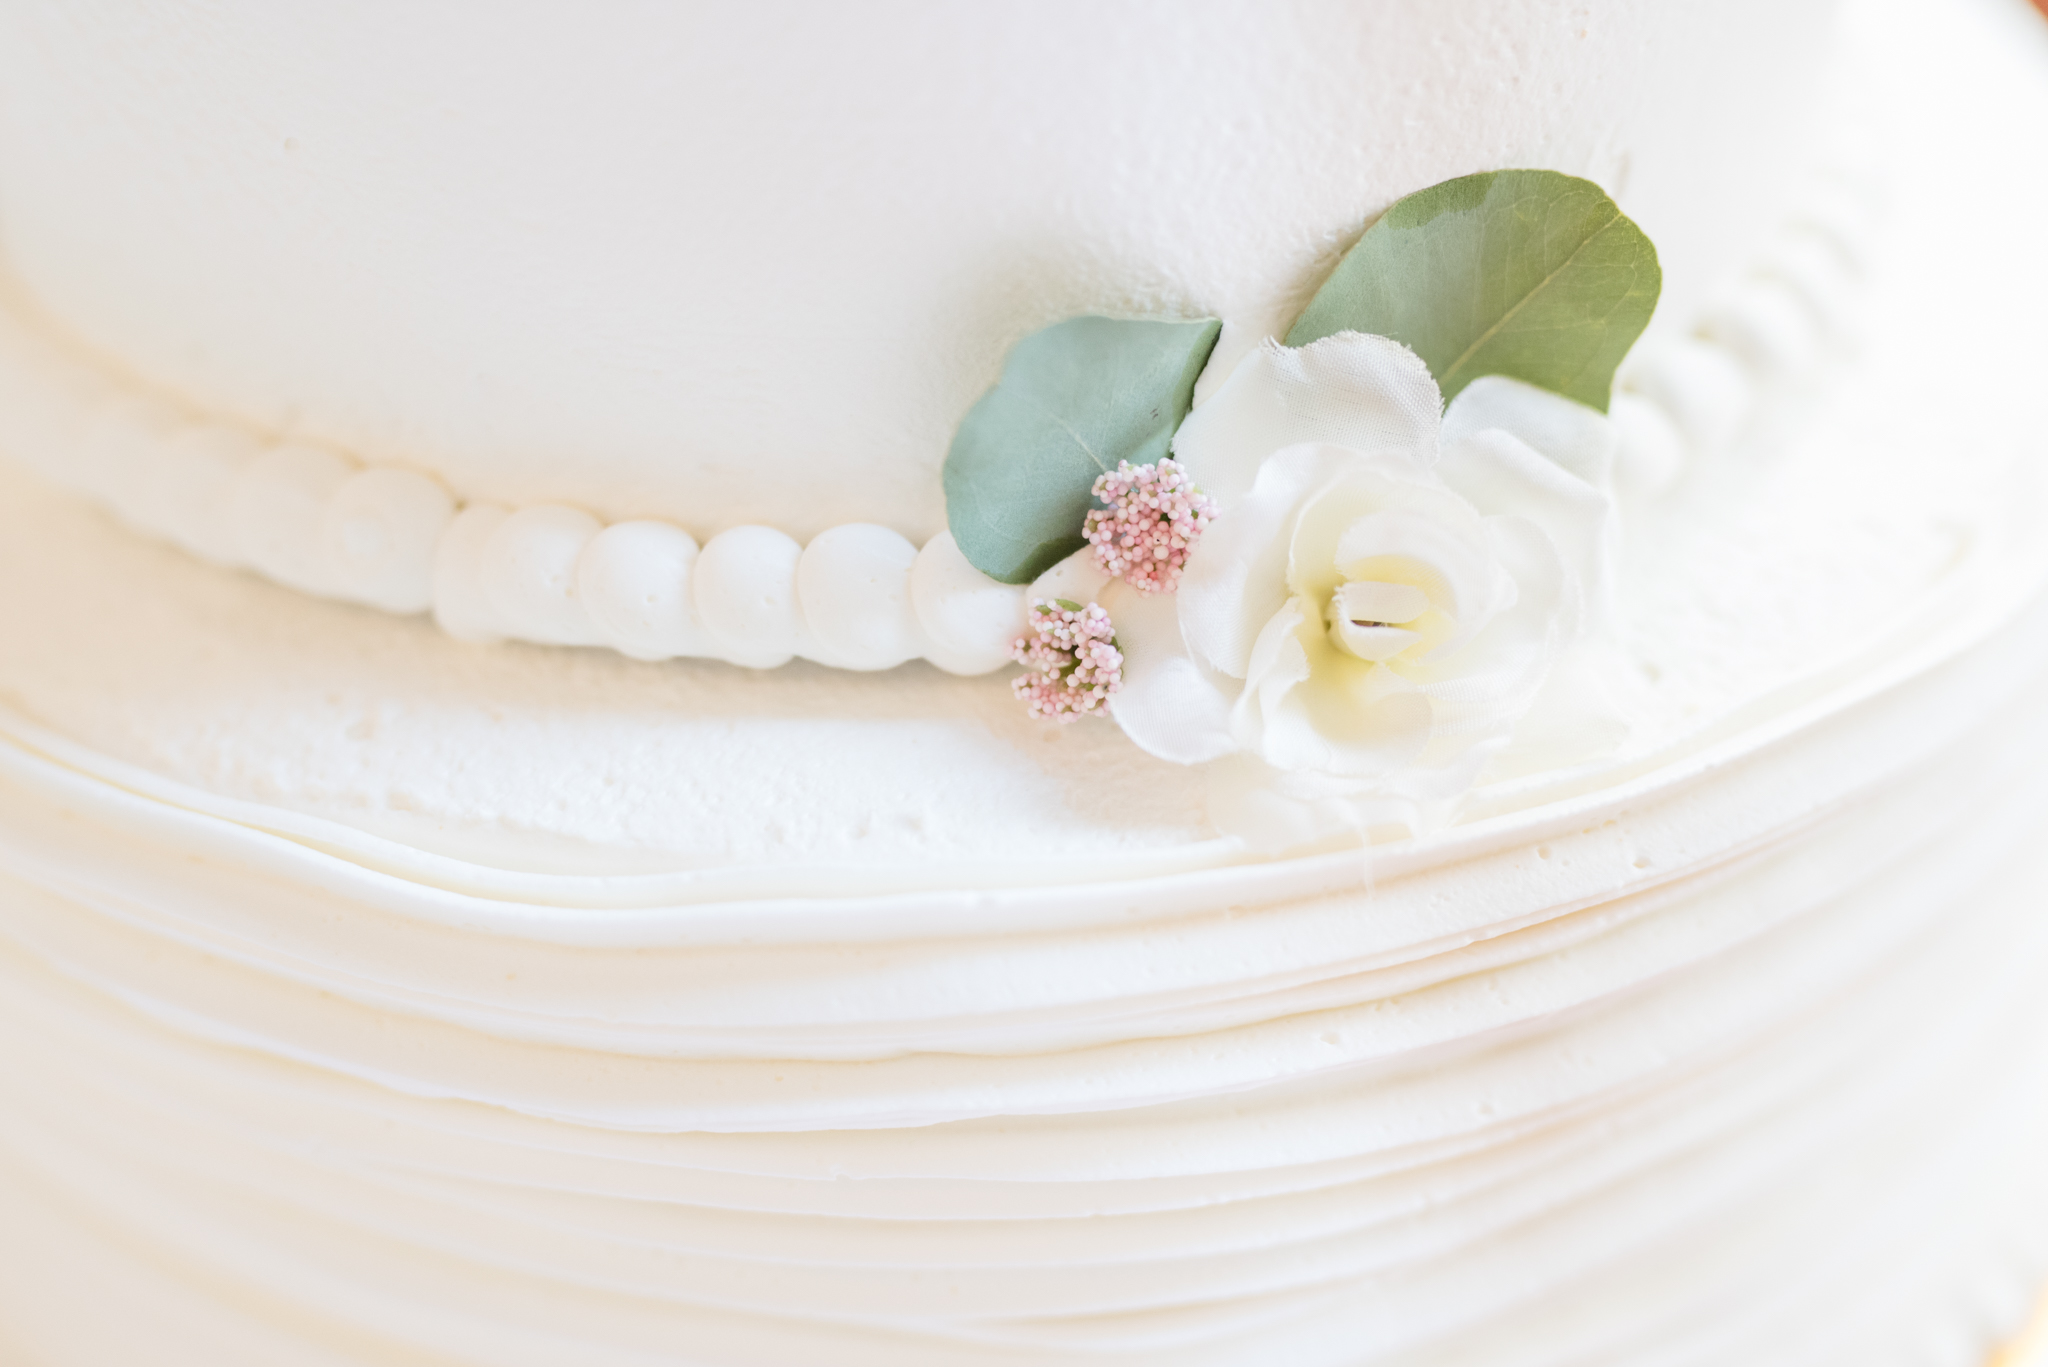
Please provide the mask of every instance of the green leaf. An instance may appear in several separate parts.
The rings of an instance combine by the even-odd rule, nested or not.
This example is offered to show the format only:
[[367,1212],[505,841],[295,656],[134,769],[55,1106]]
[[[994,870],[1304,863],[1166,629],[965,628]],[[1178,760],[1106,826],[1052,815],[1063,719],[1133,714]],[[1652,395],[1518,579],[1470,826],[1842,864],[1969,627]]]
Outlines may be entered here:
[[1096,478],[1126,460],[1139,465],[1167,456],[1170,439],[1191,406],[1193,386],[1217,341],[1219,320],[1171,323],[1081,317],[1056,324],[1022,339],[1011,350],[998,383],[962,420],[942,469],[950,530],[967,560],[1002,583],[1025,584],[1086,544],[1082,532]]
[[1417,352],[1435,376],[1446,402],[1481,374],[1510,375],[1606,412],[1615,369],[1650,320],[1661,286],[1661,272],[1652,243],[1596,184],[1545,170],[1505,170],[1452,179],[1401,199],[1370,227],[1339,264],[1285,339],[1293,347],[1346,330],[1389,336]]

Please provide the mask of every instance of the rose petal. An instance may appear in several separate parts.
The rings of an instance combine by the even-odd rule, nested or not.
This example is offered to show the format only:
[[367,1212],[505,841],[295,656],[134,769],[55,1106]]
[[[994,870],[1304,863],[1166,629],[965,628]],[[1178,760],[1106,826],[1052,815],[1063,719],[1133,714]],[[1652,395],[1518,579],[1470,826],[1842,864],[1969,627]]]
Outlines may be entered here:
[[1487,429],[1501,429],[1598,490],[1610,488],[1617,443],[1614,425],[1600,412],[1552,392],[1508,376],[1490,375],[1474,380],[1451,401],[1444,415],[1440,440],[1445,450]]
[[1202,667],[1185,648],[1172,596],[1144,594],[1119,581],[1107,587],[1099,600],[1111,617],[1124,658],[1122,689],[1110,699],[1111,715],[1136,745],[1159,758],[1182,764],[1203,764],[1240,748],[1232,736],[1230,702],[1236,690]]
[[1347,527],[1334,553],[1335,563],[1352,573],[1372,574],[1375,562],[1404,561],[1429,572],[1423,587],[1456,622],[1451,635],[1434,646],[1431,654],[1453,652],[1516,598],[1515,584],[1495,567],[1484,521],[1466,505],[1447,497],[1439,516],[1431,517],[1409,510],[1394,510],[1361,517]]
[[1206,492],[1227,502],[1250,489],[1262,464],[1272,452],[1301,443],[1328,443],[1368,453],[1396,453],[1420,469],[1435,459],[1442,398],[1425,364],[1411,351],[1388,338],[1341,332],[1296,349],[1269,342],[1242,359],[1220,389],[1187,417],[1172,442],[1173,453]]
[[1434,708],[1428,697],[1416,692],[1393,693],[1365,706],[1356,706],[1313,684],[1297,691],[1289,704],[1297,703],[1327,748],[1327,757],[1319,767],[1327,773],[1355,778],[1390,779],[1421,756],[1433,736]]
[[1548,460],[1506,431],[1490,428],[1446,451],[1438,469],[1446,483],[1469,500],[1482,514],[1521,516],[1536,524],[1555,544],[1567,567],[1583,587],[1586,601],[1600,611],[1602,621],[1611,620],[1611,566],[1616,555],[1618,530],[1610,497]]
[[1177,594],[1181,624],[1190,648],[1205,664],[1233,677],[1245,677],[1255,639],[1289,595],[1287,565],[1293,527],[1304,507],[1355,463],[1355,455],[1338,447],[1300,446],[1276,452],[1263,464],[1251,489],[1229,503],[1190,553]]
[[1566,616],[1576,616],[1574,588],[1552,544],[1539,528],[1524,519],[1505,518],[1488,519],[1495,552],[1518,586],[1518,600],[1452,657],[1429,657],[1416,665],[1402,660],[1390,666],[1430,698],[1436,709],[1434,745],[1506,739],[1520,716],[1537,695],[1559,652]]
[[1274,768],[1294,772],[1391,781],[1423,752],[1430,738],[1431,705],[1421,694],[1399,694],[1347,716],[1349,734],[1339,734],[1321,724],[1331,718],[1317,715],[1306,698],[1289,696],[1267,716],[1260,757]]
[[1365,625],[1349,620],[1341,619],[1332,626],[1333,637],[1346,651],[1361,660],[1375,663],[1391,659],[1424,638],[1420,632],[1389,625]]
[[1489,772],[1489,778],[1509,778],[1546,769],[1560,769],[1614,753],[1627,741],[1632,729],[1626,709],[1616,700],[1611,682],[1624,667],[1611,651],[1597,642],[1564,651],[1549,670],[1540,691],[1517,726],[1511,743]]
[[1408,691],[1387,692],[1375,686],[1386,671],[1336,650],[1324,632],[1320,620],[1310,620],[1300,599],[1293,599],[1269,622],[1254,651],[1246,689],[1233,714],[1239,740],[1276,769],[1353,776],[1387,776],[1415,758],[1427,744],[1430,733],[1430,702],[1420,694]]
[[1354,624],[1379,623],[1383,628],[1414,620],[1430,610],[1432,601],[1421,589],[1405,584],[1367,581],[1345,583],[1337,590],[1335,610],[1347,622]]
[[[1614,529],[1608,496],[1615,433],[1600,414],[1520,382],[1492,376],[1469,386],[1440,421],[1436,386],[1413,354],[1385,339],[1342,334],[1294,351],[1270,343],[1244,359],[1181,428],[1173,451],[1224,507],[1190,561],[1171,617],[1160,601],[1115,609],[1126,650],[1126,687],[1113,708],[1141,746],[1187,763],[1215,758],[1212,812],[1222,828],[1270,849],[1446,820],[1459,797],[1504,748],[1535,701],[1584,696],[1583,679],[1543,693],[1562,648],[1586,626],[1586,586],[1606,595]],[[1338,594],[1348,594],[1334,627],[1325,610]]]
[[1253,756],[1241,754],[1210,767],[1207,808],[1211,822],[1221,833],[1238,838],[1260,853],[1276,854],[1341,837],[1358,837],[1366,831],[1359,812],[1342,795],[1318,792],[1302,794],[1289,791],[1289,777]]
[[1291,599],[1284,602],[1262,628],[1247,663],[1246,686],[1233,711],[1233,731],[1240,743],[1248,748],[1263,750],[1268,719],[1283,701],[1286,693],[1309,676],[1309,661],[1301,639],[1308,619],[1299,601]]

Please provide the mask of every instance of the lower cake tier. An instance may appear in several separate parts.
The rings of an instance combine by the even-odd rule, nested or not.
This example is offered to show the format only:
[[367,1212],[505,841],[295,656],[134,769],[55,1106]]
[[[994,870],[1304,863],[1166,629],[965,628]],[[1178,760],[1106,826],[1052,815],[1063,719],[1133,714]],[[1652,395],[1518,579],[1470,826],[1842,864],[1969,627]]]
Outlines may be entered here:
[[[1258,1363],[1392,1367],[1719,1364],[1975,1367],[2018,1327],[2048,1266],[2048,857],[2038,838],[2048,814],[2048,609],[2036,556],[1979,528],[1929,587],[1938,615],[1898,609],[1904,634],[1726,712],[1667,748],[1411,842],[1263,863],[1198,840],[1131,842],[1123,878],[1089,872],[1114,859],[1067,836],[1073,861],[1024,878],[876,859],[779,871],[773,860],[618,870],[451,829],[440,850],[301,782],[309,757],[270,775],[298,801],[263,800],[248,755],[202,782],[215,697],[178,688],[258,640],[276,665],[245,694],[291,693],[321,649],[365,655],[394,640],[463,677],[471,703],[547,755],[541,720],[621,720],[652,665],[458,647],[416,624],[312,607],[267,586],[177,561],[20,477],[0,476],[7,545],[70,552],[62,622],[14,607],[0,726],[0,1133],[0,1338],[23,1363],[317,1364]],[[916,761],[936,775],[991,764],[1010,733],[983,718],[977,684],[912,669],[927,722]],[[798,675],[756,688],[762,716],[725,718],[736,745],[800,722],[817,689]],[[116,659],[144,620],[190,656],[66,679],[58,659]],[[1002,800],[1052,848],[1068,798],[1024,784]],[[1054,776],[1082,757],[1062,740],[1038,763]],[[400,727],[408,699],[367,715]]]

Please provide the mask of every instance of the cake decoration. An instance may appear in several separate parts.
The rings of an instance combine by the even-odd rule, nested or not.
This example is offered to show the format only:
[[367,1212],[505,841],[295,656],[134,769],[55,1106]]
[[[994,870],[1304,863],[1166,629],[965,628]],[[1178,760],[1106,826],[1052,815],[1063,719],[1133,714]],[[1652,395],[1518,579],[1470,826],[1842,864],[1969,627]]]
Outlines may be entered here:
[[1163,322],[1086,317],[1066,320],[1027,336],[1011,349],[997,384],[961,421],[943,466],[949,528],[968,561],[999,582],[1026,584],[1086,544],[1084,527],[1096,481],[1126,463],[1144,466],[1166,456],[1173,433],[1192,405],[1194,387],[1220,335],[1221,321]]
[[1215,514],[1215,500],[1193,485],[1182,468],[1169,457],[1152,464],[1134,467],[1127,461],[1097,479],[1090,492],[1105,506],[1088,512],[1084,533],[1102,570],[1145,593],[1172,592],[1178,585],[1188,554]]
[[1286,336],[1294,347],[1346,330],[1389,336],[1411,347],[1427,364],[1447,402],[1480,375],[1509,374],[1606,413],[1617,367],[1650,320],[1662,285],[1655,247],[1599,186],[1589,181],[1548,170],[1514,169],[1464,176],[1413,193],[1392,205],[1351,248]]
[[1387,338],[1341,332],[1295,349],[1270,343],[1247,358],[1176,436],[1176,455],[1205,485],[1226,493],[1223,512],[1189,560],[1171,616],[1154,615],[1124,628],[1137,647],[1113,713],[1133,740],[1156,756],[1189,764],[1230,756],[1220,823],[1263,843],[1291,845],[1361,825],[1414,822],[1470,786],[1543,695],[1558,662],[1607,633],[1614,504],[1604,485],[1614,434],[1602,414],[1522,381],[1494,375],[1472,382],[1440,417],[1439,388],[1417,354]]
[[[1202,559],[1201,544],[1249,491],[1257,461],[1235,471],[1202,469],[1175,436],[1217,404],[1191,405],[1220,324],[1077,318],[1032,333],[1014,348],[997,386],[966,414],[943,470],[950,530],[916,542],[887,525],[848,522],[800,539],[777,527],[603,521],[572,505],[464,501],[429,474],[195,411],[103,369],[33,322],[33,308],[14,298],[0,312],[0,436],[57,482],[99,500],[127,524],[223,566],[247,568],[301,591],[399,613],[424,611],[457,639],[606,647],[647,661],[699,656],[764,669],[798,657],[840,669],[881,670],[918,657],[957,675],[1005,668],[1033,603],[1067,598],[1112,615],[1126,683],[1107,710],[1153,749],[1231,763],[1215,770],[1257,772],[1228,725],[1199,724],[1164,742],[1148,728],[1165,715],[1207,716],[1219,694],[1181,642],[1173,591]],[[1869,196],[1825,179],[1756,265],[1698,324],[1629,359],[1602,419],[1600,383],[1642,327],[1658,278],[1655,253],[1595,186],[1554,172],[1516,171],[1461,178],[1401,199],[1359,239],[1295,327],[1255,356],[1303,352],[1308,331],[1338,324],[1407,345],[1433,370],[1444,450],[1489,426],[1504,426],[1579,482],[1632,509],[1659,497],[1691,464],[1736,443],[1762,409],[1852,335],[1856,284],[1869,264]],[[1344,635],[1392,643],[1398,608],[1352,591]],[[1556,391],[1540,423],[1508,378]],[[1516,274],[1519,286],[1483,287],[1488,271]],[[1185,685],[1173,709],[1141,702]],[[1130,554],[1149,542],[1151,572]]]
[[[1087,7],[519,7],[484,31],[459,12],[272,21],[260,0],[0,7],[0,223],[34,343],[99,347],[61,404],[17,397],[0,316],[0,447],[93,491],[97,507],[0,462],[0,1014],[0,1359],[193,1367],[733,1367],[1109,1367],[1979,1367],[2048,1277],[2048,868],[2032,855],[2048,816],[2048,558],[2028,376],[2042,370],[2048,182],[2009,174],[2048,115],[2048,79],[1999,81],[2008,15],[1884,13],[1770,4],[1207,6],[1158,15]],[[1375,212],[1429,180],[1514,161],[1594,174],[1655,234],[1669,292],[1601,410],[1521,373],[1466,375],[1388,319],[1295,339],[1289,327]],[[939,463],[1015,340],[1076,313],[1227,319],[1177,429],[1093,478],[1068,557],[1022,584],[977,569],[947,529]],[[1759,261],[1811,107],[1861,113],[1908,198],[1901,272],[1872,279],[1868,364],[1801,385],[1837,324]],[[113,520],[220,549],[222,573],[124,535]],[[1832,27],[1860,78],[1832,109]],[[1953,252],[1955,204],[1973,204],[1972,251]]]
[[1096,603],[1082,605],[1069,599],[1035,601],[1027,617],[1027,630],[1013,645],[1013,657],[1030,671],[1013,679],[1012,689],[1034,717],[1064,723],[1102,712],[1122,686],[1123,660],[1108,613]]
[[[1445,401],[1483,375],[1509,375],[1606,413],[1616,368],[1649,322],[1662,284],[1651,242],[1595,183],[1556,172],[1525,169],[1480,173],[1443,182],[1398,200],[1354,243],[1286,336],[1293,348],[1342,332],[1386,336],[1411,348],[1427,367]],[[1125,521],[1121,535],[1135,536],[1124,509],[1121,465],[1142,466],[1163,457],[1192,405],[1193,390],[1221,331],[1218,319],[1173,323],[1082,317],[1029,334],[1011,350],[999,381],[961,421],[943,470],[949,525],[964,555],[1002,583],[1027,583],[1095,538],[1106,516]],[[1107,552],[1104,570],[1122,574],[1123,557]],[[1157,581],[1145,574],[1141,588],[1168,588],[1177,573]]]
[[[1214,324],[1142,325],[1081,318],[1031,335],[1012,354],[999,384],[970,414],[945,468],[951,518],[994,577],[1045,569],[1072,546],[1078,483],[1111,439],[1149,447],[1171,417],[1170,457],[1100,471],[1077,529],[1102,569],[1140,595],[1179,592],[1173,609],[1127,613],[1112,686],[1089,664],[1079,604],[1039,601],[1015,656],[1038,671],[1013,683],[1033,716],[1065,722],[1106,710],[1139,746],[1167,761],[1215,766],[1218,827],[1276,849],[1391,822],[1411,829],[1470,787],[1544,695],[1558,662],[1605,639],[1614,530],[1613,429],[1606,416],[1616,368],[1651,318],[1662,278],[1651,243],[1596,185],[1550,171],[1516,170],[1461,177],[1398,200],[1352,247],[1287,336],[1247,355],[1199,410],[1174,401],[1136,413],[1149,393],[1191,394],[1196,371],[1172,366],[1214,346]],[[1582,718],[1605,705],[1579,668],[1569,704]],[[1110,613],[1094,602],[1084,612],[1106,651]],[[1626,728],[1608,717],[1578,733],[1610,739]],[[1014,500],[1015,524],[996,514]]]

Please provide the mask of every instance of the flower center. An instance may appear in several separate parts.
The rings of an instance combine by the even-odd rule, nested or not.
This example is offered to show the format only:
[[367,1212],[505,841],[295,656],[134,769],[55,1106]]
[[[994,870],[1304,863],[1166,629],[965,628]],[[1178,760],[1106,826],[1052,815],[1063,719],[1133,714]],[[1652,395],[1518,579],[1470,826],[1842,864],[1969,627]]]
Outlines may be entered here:
[[1424,633],[1409,626],[1430,611],[1433,605],[1427,593],[1409,584],[1367,579],[1344,582],[1336,588],[1324,610],[1333,644],[1360,659],[1374,663],[1387,661],[1422,639]]

